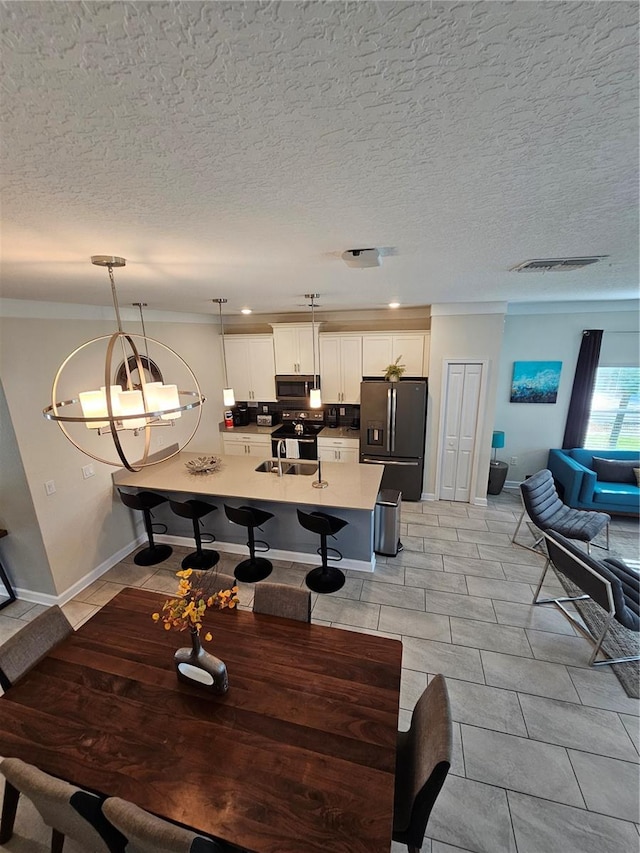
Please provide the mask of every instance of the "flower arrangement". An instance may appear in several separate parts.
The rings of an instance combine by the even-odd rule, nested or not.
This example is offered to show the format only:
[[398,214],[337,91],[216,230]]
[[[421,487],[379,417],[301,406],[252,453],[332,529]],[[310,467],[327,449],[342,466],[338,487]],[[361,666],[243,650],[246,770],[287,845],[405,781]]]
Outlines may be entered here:
[[388,381],[395,381],[401,378],[407,367],[399,362],[403,355],[399,355],[397,359],[386,367],[384,379]]
[[[235,608],[239,602],[237,585],[225,590],[214,590],[215,576],[203,573],[194,573],[192,569],[184,569],[175,574],[180,579],[176,597],[166,600],[161,612],[152,613],[152,619],[156,622],[163,622],[165,630],[189,631],[199,636],[202,626],[202,619],[207,609],[213,607],[218,609]],[[209,642],[213,637],[208,631],[203,638]]]

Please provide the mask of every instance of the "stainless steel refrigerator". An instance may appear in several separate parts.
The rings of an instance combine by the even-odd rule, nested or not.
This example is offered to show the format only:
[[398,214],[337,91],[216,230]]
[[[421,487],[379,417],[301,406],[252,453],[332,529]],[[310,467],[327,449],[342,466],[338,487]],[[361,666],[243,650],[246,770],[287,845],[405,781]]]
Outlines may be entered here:
[[361,387],[360,430],[360,463],[385,465],[381,488],[400,490],[403,500],[419,500],[421,496],[424,465],[427,395],[427,380],[409,380],[396,382],[378,381],[362,381]]

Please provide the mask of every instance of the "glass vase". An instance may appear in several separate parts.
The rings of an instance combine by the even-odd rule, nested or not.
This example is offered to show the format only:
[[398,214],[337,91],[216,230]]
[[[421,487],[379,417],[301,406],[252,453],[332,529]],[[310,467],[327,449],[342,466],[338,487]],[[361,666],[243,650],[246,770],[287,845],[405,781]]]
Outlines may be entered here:
[[209,689],[216,694],[225,694],[228,689],[228,677],[225,663],[202,648],[199,633],[194,630],[191,634],[191,648],[182,648],[177,650],[174,656],[174,660],[178,679],[186,683],[199,685]]

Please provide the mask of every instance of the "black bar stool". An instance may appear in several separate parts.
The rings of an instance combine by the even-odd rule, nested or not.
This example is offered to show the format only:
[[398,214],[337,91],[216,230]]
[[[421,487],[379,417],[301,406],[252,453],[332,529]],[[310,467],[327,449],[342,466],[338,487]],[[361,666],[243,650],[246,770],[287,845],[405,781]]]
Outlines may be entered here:
[[[299,523],[306,529],[321,536],[321,545],[317,552],[321,554],[322,565],[311,570],[306,576],[305,581],[308,588],[317,593],[331,593],[340,589],[345,584],[345,575],[340,569],[328,565],[328,560],[342,560],[342,555],[337,549],[327,548],[327,536],[333,536],[349,523],[337,517],[320,512],[305,513],[298,509],[297,512]],[[329,549],[339,555],[333,558],[328,556]]]
[[[216,565],[220,558],[219,552],[212,549],[203,549],[200,530],[200,521],[206,515],[218,509],[218,507],[196,499],[183,502],[169,501],[171,509],[176,515],[192,520],[193,524],[193,532],[196,545],[196,551],[189,554],[183,559],[181,564],[182,568],[191,568],[197,570],[204,570],[209,569]],[[215,537],[211,533],[213,542]]]
[[[247,527],[249,538],[247,544],[251,556],[235,566],[234,575],[237,580],[250,583],[257,582],[269,576],[272,571],[272,563],[264,557],[256,557],[256,550],[263,551],[269,551],[269,545],[262,540],[255,540],[254,531],[256,527],[260,528],[265,522],[274,517],[272,513],[252,507],[244,506],[237,508],[225,504],[224,508],[228,519],[235,524]],[[256,544],[266,547],[256,549]]]
[[155,492],[145,491],[133,494],[117,490],[124,505],[131,509],[142,511],[148,540],[148,547],[141,550],[134,556],[134,563],[143,566],[155,565],[167,559],[172,553],[172,548],[168,545],[155,543],[153,537],[153,524],[151,520],[151,510],[167,501],[166,497]]

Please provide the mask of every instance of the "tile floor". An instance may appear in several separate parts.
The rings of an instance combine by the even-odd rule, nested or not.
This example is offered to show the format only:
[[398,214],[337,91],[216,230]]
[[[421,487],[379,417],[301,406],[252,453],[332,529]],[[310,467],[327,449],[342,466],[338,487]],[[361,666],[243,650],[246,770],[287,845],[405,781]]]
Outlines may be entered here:
[[[606,668],[587,668],[590,646],[559,613],[530,605],[543,560],[539,556],[509,543],[520,510],[518,494],[507,490],[490,499],[488,509],[447,502],[404,503],[402,510],[403,551],[394,558],[381,558],[373,576],[351,571],[341,592],[330,596],[314,596],[313,621],[350,630],[374,632],[402,639],[404,648],[400,727],[408,727],[411,710],[432,674],[440,672],[447,678],[454,722],[454,755],[452,768],[429,821],[422,853],[634,853],[640,849],[639,781],[639,701],[627,697],[614,674]],[[125,585],[136,585],[162,592],[175,591],[174,567],[139,568],[128,558],[63,607],[74,626],[80,625]],[[47,834],[27,803],[21,804],[19,831],[2,849],[16,853],[45,853]],[[611,547],[628,560],[638,561],[638,523],[629,519],[613,519]],[[0,642],[41,609],[18,601],[0,613]],[[301,585],[308,567],[277,562],[271,579]],[[252,607],[252,588],[242,587],[242,606]],[[234,559],[223,555],[221,569],[233,569]],[[64,853],[83,853],[71,842],[67,842]],[[406,849],[394,843],[392,853]],[[555,579],[548,586],[561,590]]]

